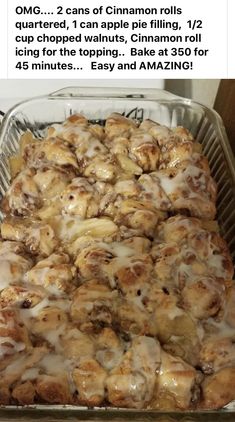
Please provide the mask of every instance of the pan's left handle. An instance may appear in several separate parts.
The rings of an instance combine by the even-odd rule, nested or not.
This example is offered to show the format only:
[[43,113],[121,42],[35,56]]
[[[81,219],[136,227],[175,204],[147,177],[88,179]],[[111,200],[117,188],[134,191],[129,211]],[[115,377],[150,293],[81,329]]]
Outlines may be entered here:
[[2,123],[2,121],[5,115],[5,113],[4,112],[0,110],[0,126]]

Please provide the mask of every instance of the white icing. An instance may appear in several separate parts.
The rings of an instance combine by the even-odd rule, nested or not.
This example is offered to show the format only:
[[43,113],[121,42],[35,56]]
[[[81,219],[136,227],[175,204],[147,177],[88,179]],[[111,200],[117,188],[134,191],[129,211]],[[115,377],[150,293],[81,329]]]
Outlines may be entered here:
[[224,278],[225,274],[225,269],[224,271],[223,265],[224,257],[221,255],[217,254],[215,255],[211,254],[208,258],[208,267],[209,269],[213,269],[214,274],[218,277],[220,277]]
[[33,380],[37,378],[39,374],[39,368],[35,367],[35,368],[26,369],[22,375],[21,378],[22,381]]
[[92,158],[96,156],[99,153],[103,153],[103,155],[106,151],[107,153],[107,149],[103,146],[101,142],[95,139],[93,139],[90,143],[89,141],[89,146],[85,153],[85,156],[89,157],[87,158]]
[[38,316],[42,310],[50,305],[48,298],[45,298],[35,306],[31,308],[27,309],[21,309],[19,310],[20,318],[26,326],[27,327],[29,327],[31,319],[34,318],[38,317]]
[[2,290],[5,288],[9,286],[9,284],[13,282],[15,278],[12,273],[11,268],[11,264],[9,261],[5,261],[1,260],[0,263],[0,290]]
[[2,249],[4,250],[0,252],[0,290],[1,290],[7,287],[12,283],[19,281],[20,281],[24,271],[28,269],[30,265],[29,261],[28,261],[19,255],[18,255],[13,252]]
[[0,337],[0,357],[2,357],[7,354],[7,355],[17,353],[15,352],[19,352],[25,349],[25,344],[21,342],[17,342],[15,341],[10,337]]
[[64,299],[59,300],[59,299],[55,300],[51,300],[50,301],[48,297],[46,297],[34,307],[27,309],[21,309],[19,310],[20,316],[20,318],[28,328],[29,326],[32,318],[37,318],[42,310],[49,306],[52,307],[57,307],[65,311],[69,311],[70,306],[71,304],[69,299]]
[[65,333],[66,329],[66,328],[65,324],[60,325],[57,329],[48,331],[43,333],[43,337],[53,346],[54,346],[56,352],[57,352],[61,351],[60,338],[61,335]]
[[97,361],[101,364],[101,366],[108,370],[110,370],[120,364],[123,355],[123,351],[120,349],[111,349],[107,348],[109,349],[99,350],[96,353],[96,357]]
[[55,284],[48,284],[46,287],[47,290],[51,295],[59,297],[63,295],[64,293],[63,291],[58,288]]
[[157,175],[160,181],[161,185],[161,186],[167,195],[171,195],[176,192],[176,190],[181,188],[184,183],[184,179],[182,173],[183,172],[178,172],[175,177],[171,178],[169,178],[169,176],[159,172]]
[[110,244],[110,248],[114,254],[115,255],[120,258],[123,258],[135,255],[135,251],[130,247],[118,242],[114,242]]
[[25,274],[24,279],[26,282],[31,281],[36,282],[36,284],[43,285],[48,273],[50,270],[50,268],[48,267],[35,267],[27,273]]
[[58,235],[61,240],[68,240],[72,241],[81,236],[88,235],[95,237],[104,237],[113,234],[117,231],[117,226],[112,221],[105,218],[94,218],[88,219],[84,221],[77,217],[67,217],[63,216],[61,219],[60,217],[58,222],[59,226],[59,231]]
[[177,317],[184,315],[184,314],[183,310],[182,310],[176,306],[174,307],[172,307],[169,311],[168,309],[167,314],[170,320],[172,320],[176,318]]
[[235,329],[229,325],[226,321],[222,320],[221,322],[216,322],[214,319],[210,318],[207,321],[210,325],[211,326],[215,328],[216,332],[216,334],[212,334],[212,336],[215,335],[221,337],[234,337],[235,335]]
[[155,144],[153,137],[149,134],[143,131],[141,131],[136,134],[138,135],[133,135],[131,138],[131,147],[132,151],[134,151],[139,148],[138,147],[147,143],[154,144]]
[[20,312],[25,312],[25,314],[27,314],[31,317],[37,317],[41,311],[41,310],[50,305],[48,298],[45,298],[35,306],[29,309],[23,310]]
[[47,374],[53,375],[57,375],[58,373],[70,371],[72,367],[72,364],[70,360],[64,358],[64,356],[52,353],[50,353],[43,357],[39,364],[39,365],[46,373]]
[[24,355],[19,357],[18,356],[17,360],[16,360],[7,366],[5,370],[5,375],[9,375],[17,373],[21,371],[21,370],[24,366],[27,361],[28,358],[27,355]]

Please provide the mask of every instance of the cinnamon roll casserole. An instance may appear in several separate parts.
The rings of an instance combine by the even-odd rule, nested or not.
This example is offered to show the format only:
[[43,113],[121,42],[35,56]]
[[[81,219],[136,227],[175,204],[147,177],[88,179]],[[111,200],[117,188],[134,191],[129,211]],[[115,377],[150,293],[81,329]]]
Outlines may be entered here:
[[114,112],[107,118],[104,126],[90,123],[83,115],[72,115],[62,124],[56,124],[48,128],[45,139],[35,139],[29,131],[21,137],[19,153],[9,160],[12,177],[11,184],[0,205],[4,218],[1,224],[0,259],[0,403],[24,405],[39,403],[168,410],[215,409],[223,407],[235,398],[235,286],[233,282],[233,266],[227,245],[220,235],[216,217],[216,185],[211,176],[208,161],[188,130],[182,127],[168,128],[150,120],[145,120],[140,124]]

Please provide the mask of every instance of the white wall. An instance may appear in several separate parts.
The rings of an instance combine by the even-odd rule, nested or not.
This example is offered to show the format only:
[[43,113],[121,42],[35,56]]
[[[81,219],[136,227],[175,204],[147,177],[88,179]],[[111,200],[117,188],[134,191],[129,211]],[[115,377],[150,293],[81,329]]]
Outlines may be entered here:
[[93,87],[106,87],[149,88],[164,88],[164,80],[157,79],[157,80],[110,80],[79,80],[75,79],[67,80],[66,79],[60,80],[0,80],[0,110],[5,112],[16,103],[26,98],[30,98],[41,95],[46,95],[58,90],[71,86],[77,86],[84,87],[88,86]]
[[48,94],[64,87],[73,86],[79,86],[84,87],[88,86],[97,87],[118,87],[159,88],[163,88],[164,84],[164,80],[157,79],[155,80],[150,79],[148,80],[120,80],[122,79],[114,80],[82,80],[74,79],[68,80],[64,79],[60,80],[30,80],[0,80],[0,98],[7,98],[25,97]]
[[204,79],[192,79],[164,80],[155,79],[137,80],[119,80],[0,80],[0,110],[6,111],[11,106],[22,99],[41,95],[45,95],[65,87],[72,86],[79,86],[83,87],[87,86],[98,87],[127,87],[131,88],[135,87],[142,88],[164,88],[173,93],[187,98],[191,98],[212,108],[219,84],[219,79],[202,80]]
[[220,80],[218,79],[183,79],[179,80],[165,80],[165,88],[169,91],[181,96],[192,99],[208,106],[213,107],[214,102],[217,92]]

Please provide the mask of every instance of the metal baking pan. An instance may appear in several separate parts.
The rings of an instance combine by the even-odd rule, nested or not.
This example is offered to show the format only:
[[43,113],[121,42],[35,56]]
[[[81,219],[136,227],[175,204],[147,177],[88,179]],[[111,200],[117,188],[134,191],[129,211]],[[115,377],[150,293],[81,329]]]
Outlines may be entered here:
[[[177,97],[165,91],[159,90],[126,89],[84,88],[70,87],[47,96],[39,97],[22,102],[10,109],[3,119],[0,131],[0,199],[5,193],[10,183],[10,174],[8,164],[8,158],[18,150],[20,137],[26,130],[30,130],[35,137],[39,138],[43,136],[48,125],[56,122],[61,123],[69,116],[77,112],[84,114],[90,121],[102,124],[110,113],[114,111],[135,119],[139,121],[148,118],[170,127],[183,126],[190,130],[197,141],[202,144],[203,152],[208,157],[212,175],[218,186],[217,212],[222,235],[228,243],[233,260],[235,263],[235,160],[220,116],[214,111],[202,105],[191,100]],[[235,407],[231,404],[225,409],[217,411],[175,412],[143,411],[115,409],[89,409],[82,407],[46,405],[39,405],[24,407],[9,406],[0,408],[0,420],[41,419],[48,421],[69,419],[73,421],[95,419],[124,421],[129,420],[137,420],[146,421],[155,420],[165,422],[182,421],[186,422],[203,421],[235,421]]]

